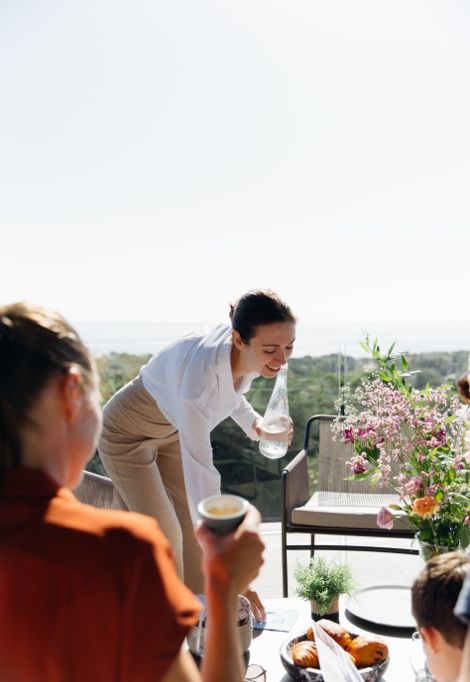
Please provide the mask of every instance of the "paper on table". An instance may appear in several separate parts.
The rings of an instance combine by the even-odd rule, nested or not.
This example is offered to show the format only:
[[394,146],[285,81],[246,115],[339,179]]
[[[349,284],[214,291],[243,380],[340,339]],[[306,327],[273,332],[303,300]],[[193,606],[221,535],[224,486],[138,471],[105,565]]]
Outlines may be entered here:
[[298,616],[298,612],[290,610],[285,611],[281,610],[266,611],[266,619],[262,621],[253,621],[253,629],[262,629],[276,631],[289,632]]
[[362,678],[347,654],[321,627],[312,620],[312,626],[314,631],[316,644],[323,678],[324,682],[363,682]]

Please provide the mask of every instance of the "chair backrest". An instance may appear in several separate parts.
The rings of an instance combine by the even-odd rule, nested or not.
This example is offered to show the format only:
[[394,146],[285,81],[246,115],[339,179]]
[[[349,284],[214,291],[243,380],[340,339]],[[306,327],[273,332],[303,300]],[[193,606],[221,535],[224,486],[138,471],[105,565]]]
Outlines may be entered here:
[[346,464],[355,454],[352,444],[345,444],[338,437],[334,441],[331,427],[336,417],[331,415],[317,415],[312,418],[312,423],[317,422],[319,430],[318,461],[318,493],[344,493],[361,495],[374,493],[385,494],[397,494],[393,486],[374,486],[368,478],[361,480],[347,480],[351,473]]
[[74,491],[75,496],[83,503],[92,505],[99,508],[110,509],[122,509],[122,504],[112,483],[111,479],[88,471],[84,471],[82,480],[79,485]]

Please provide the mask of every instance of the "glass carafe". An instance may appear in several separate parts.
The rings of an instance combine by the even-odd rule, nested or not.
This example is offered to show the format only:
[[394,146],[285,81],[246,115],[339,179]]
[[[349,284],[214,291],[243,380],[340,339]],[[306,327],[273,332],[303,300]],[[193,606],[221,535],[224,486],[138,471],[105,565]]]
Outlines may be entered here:
[[276,459],[282,457],[286,454],[288,447],[288,441],[291,422],[288,405],[287,380],[287,376],[288,364],[281,366],[278,374],[271,397],[261,424],[261,434],[259,444],[259,452],[269,459]]

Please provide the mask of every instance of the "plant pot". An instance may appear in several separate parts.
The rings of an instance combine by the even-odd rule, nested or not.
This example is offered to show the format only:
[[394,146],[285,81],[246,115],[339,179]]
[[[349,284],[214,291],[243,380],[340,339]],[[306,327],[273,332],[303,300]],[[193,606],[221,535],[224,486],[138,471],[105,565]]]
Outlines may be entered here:
[[334,622],[339,623],[339,595],[332,600],[326,612],[319,614],[317,604],[315,600],[310,600],[311,608],[311,616],[313,620],[317,621],[324,618],[330,620]]

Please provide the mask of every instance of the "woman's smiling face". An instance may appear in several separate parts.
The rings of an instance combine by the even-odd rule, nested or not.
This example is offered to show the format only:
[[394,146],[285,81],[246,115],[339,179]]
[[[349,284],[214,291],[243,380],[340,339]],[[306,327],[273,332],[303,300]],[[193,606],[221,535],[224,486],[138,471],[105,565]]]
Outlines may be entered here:
[[292,354],[295,337],[295,323],[286,321],[257,326],[255,335],[246,344],[242,339],[237,331],[233,331],[233,342],[240,354],[240,359],[246,373],[256,372],[265,378],[274,378],[278,373],[281,366],[285,364]]

